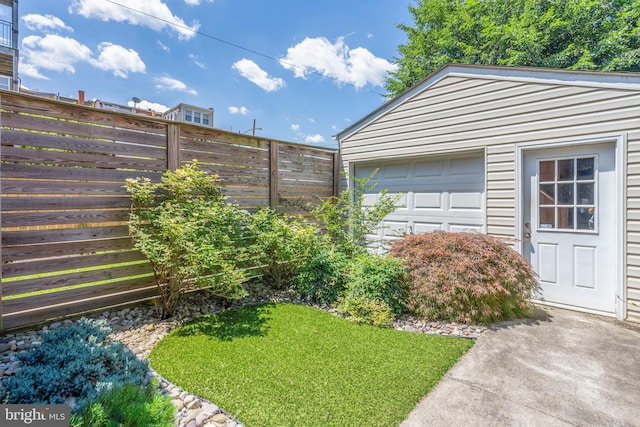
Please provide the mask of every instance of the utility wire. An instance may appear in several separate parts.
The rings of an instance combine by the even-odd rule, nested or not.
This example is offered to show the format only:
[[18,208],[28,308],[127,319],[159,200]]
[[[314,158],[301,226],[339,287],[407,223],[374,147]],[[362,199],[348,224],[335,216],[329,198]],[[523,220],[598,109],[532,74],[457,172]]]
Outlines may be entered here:
[[266,54],[243,46],[211,35],[198,30],[170,21],[123,4],[113,0],[103,0],[109,3],[151,18],[165,23],[172,26],[186,30],[203,37],[222,43],[253,54],[259,56],[263,57],[302,71],[301,72],[315,74],[320,76],[337,82],[341,84],[347,84],[359,90],[364,89],[367,91],[384,97],[385,95],[374,91],[370,89],[359,88],[353,83],[342,81],[337,78],[329,76],[310,68],[299,66],[295,64],[281,60],[271,55]]

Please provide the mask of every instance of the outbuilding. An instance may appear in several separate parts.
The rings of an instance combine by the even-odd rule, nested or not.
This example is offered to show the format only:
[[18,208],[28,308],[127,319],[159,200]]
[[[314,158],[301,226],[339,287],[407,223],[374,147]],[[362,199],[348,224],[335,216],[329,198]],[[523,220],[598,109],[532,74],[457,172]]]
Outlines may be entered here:
[[457,65],[447,65],[337,135],[345,171],[356,177],[368,176],[375,170],[376,189],[403,194],[397,210],[386,218],[378,236],[382,239],[392,239],[405,233],[419,233],[437,230],[482,232],[510,240],[537,272],[542,289],[542,301],[548,304],[640,322],[640,74],[572,71],[552,69]]

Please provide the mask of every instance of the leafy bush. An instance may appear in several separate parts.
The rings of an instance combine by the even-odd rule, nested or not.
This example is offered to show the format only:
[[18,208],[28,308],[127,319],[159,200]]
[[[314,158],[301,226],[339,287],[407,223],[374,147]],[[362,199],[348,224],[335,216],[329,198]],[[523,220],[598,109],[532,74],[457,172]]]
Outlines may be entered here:
[[489,322],[526,315],[530,307],[528,300],[538,289],[536,277],[527,261],[503,241],[490,235],[471,233],[454,233],[438,231],[431,233],[407,236],[393,243],[389,253],[404,260],[412,281],[407,307],[415,314],[425,318],[449,320],[465,322]]
[[237,263],[244,261],[243,245],[238,244],[244,237],[248,213],[226,203],[221,189],[222,185],[217,175],[210,175],[198,168],[196,161],[175,171],[166,171],[160,183],[153,183],[147,178],[128,179],[126,188],[132,197],[132,208],[129,219],[129,230],[135,246],[149,259],[154,271],[155,280],[159,293],[163,317],[170,317],[177,307],[183,293],[190,286],[202,287],[221,297],[230,298],[239,298],[245,295],[242,286],[245,276],[237,267]]
[[348,282],[344,293],[339,300],[338,311],[359,322],[371,323],[381,326],[389,324],[395,316],[401,315],[406,309],[406,302],[408,287],[408,276],[401,260],[388,256],[380,256],[365,254],[354,258],[349,267]]
[[108,342],[107,335],[111,332],[105,320],[91,320],[82,318],[72,325],[54,330],[43,335],[41,345],[16,356],[24,365],[15,375],[7,379],[4,385],[6,395],[1,399],[5,403],[16,404],[27,403],[60,404],[70,397],[75,397],[79,406],[85,401],[94,399],[100,391],[127,383],[141,384],[147,371],[147,364],[139,360],[120,343]]
[[284,289],[288,284],[292,277],[304,262],[317,237],[318,228],[286,215],[278,213],[270,208],[263,208],[250,215],[247,227],[247,242],[252,262],[259,267],[259,273],[263,275],[263,280],[274,289]]
[[368,177],[357,178],[350,177],[353,183],[352,187],[341,192],[339,196],[327,199],[310,213],[325,228],[327,237],[347,255],[366,252],[367,237],[380,227],[382,219],[396,209],[395,203],[400,199],[401,195],[389,195],[386,190],[379,191],[377,202],[372,205],[365,205],[365,194],[372,193],[377,184],[368,184],[378,171],[376,170]]
[[299,268],[296,275],[292,278],[292,288],[303,298],[311,302],[327,305],[334,303],[345,288],[347,281],[346,270],[349,263],[347,256],[336,248],[321,239],[317,239],[316,243],[310,247],[310,251],[303,263]]
[[174,417],[175,409],[168,397],[162,395],[157,388],[157,383],[151,383],[146,388],[135,384],[126,384],[114,387],[107,391],[100,393],[96,400],[89,402],[77,413],[71,416],[70,427],[82,427],[86,426],[97,427],[116,427],[120,426],[133,427],[145,427],[149,426],[160,427],[174,427]]
[[370,324],[376,326],[383,327],[387,327],[394,321],[394,316],[390,307],[384,302],[377,300],[371,300],[364,296],[357,297],[347,294],[340,301],[340,303],[337,307],[338,312],[345,315],[354,322]]

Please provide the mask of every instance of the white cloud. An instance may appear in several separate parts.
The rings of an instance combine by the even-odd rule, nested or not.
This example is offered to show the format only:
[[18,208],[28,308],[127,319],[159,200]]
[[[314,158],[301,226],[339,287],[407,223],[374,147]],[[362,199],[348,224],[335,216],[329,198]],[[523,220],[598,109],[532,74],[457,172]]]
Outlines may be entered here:
[[163,113],[170,108],[162,104],[156,103],[151,102],[146,100],[142,100],[138,103],[134,103],[133,101],[128,101],[127,105],[132,107],[136,107],[143,110],[152,110],[159,113]]
[[49,78],[40,73],[38,68],[32,64],[24,62],[24,59],[21,57],[19,61],[18,69],[21,76],[25,76],[37,79],[45,80],[49,80]]
[[291,130],[295,133],[296,137],[303,139],[305,143],[310,144],[316,144],[325,142],[325,137],[317,133],[315,134],[306,134],[302,132],[299,124],[291,124],[290,126]]
[[268,73],[263,70],[254,62],[248,59],[244,58],[233,64],[232,68],[238,71],[241,75],[267,92],[275,91],[287,86],[284,80],[280,78],[270,77]]
[[76,13],[86,18],[93,18],[105,21],[127,22],[133,25],[145,26],[157,31],[168,29],[177,33],[180,39],[191,39],[200,26],[196,20],[189,26],[183,19],[173,14],[167,4],[160,0],[117,0],[122,6],[102,0],[74,0],[69,9],[69,13]]
[[169,52],[170,50],[169,46],[166,45],[159,40],[158,39],[157,43],[161,50],[163,50],[165,52]]
[[[184,0],[187,5],[192,6],[196,6],[200,5],[200,4],[202,0]],[[213,3],[213,0],[206,0],[207,2],[212,3]]]
[[249,111],[246,107],[242,106],[238,107],[234,106],[229,106],[228,109],[229,113],[232,114],[239,114],[245,116],[247,115]]
[[194,64],[200,68],[204,69],[206,68],[204,64],[198,60],[198,56],[194,54],[189,54],[188,56],[194,63]]
[[28,14],[24,16],[23,15],[22,19],[28,29],[36,31],[46,32],[51,31],[61,30],[65,30],[73,32],[73,28],[68,26],[59,18],[55,16],[49,14],[45,15],[35,14]]
[[81,62],[89,62],[91,58],[91,50],[86,46],[71,38],[54,35],[47,35],[43,37],[33,35],[23,38],[22,45],[21,55],[24,60],[24,67],[32,72],[35,70],[45,69],[55,71],[63,71],[74,74],[75,70],[74,64]]
[[145,72],[145,66],[136,51],[106,42],[102,43],[98,46],[98,57],[93,59],[93,53],[90,48],[74,39],[57,35],[49,34],[43,37],[32,35],[24,38],[22,42],[21,59],[19,66],[20,73],[25,76],[41,79],[48,79],[42,74],[42,70],[46,70],[60,72],[75,73],[75,66],[79,63],[87,63],[97,68],[113,72],[115,76],[126,78],[129,72]]
[[99,45],[98,49],[100,53],[97,59],[91,60],[91,64],[98,68],[112,72],[116,77],[127,78],[129,72],[136,72],[143,73],[146,71],[146,67],[136,51],[132,49],[127,49],[119,45],[115,45],[108,42],[104,42]]
[[188,88],[184,83],[176,79],[174,79],[166,75],[158,77],[157,76],[154,80],[156,84],[155,87],[161,90],[169,90],[182,92],[187,93],[191,95],[197,95],[197,91],[193,89]]
[[316,133],[316,134],[311,135],[307,135],[305,138],[305,143],[313,144],[314,143],[320,143],[325,142],[325,138],[321,135]]
[[308,74],[315,72],[319,73],[340,83],[354,84],[357,88],[361,88],[368,84],[375,86],[382,86],[388,73],[397,70],[397,66],[382,58],[374,56],[370,51],[361,47],[350,49],[344,42],[344,38],[338,38],[334,44],[322,37],[308,38],[287,50],[287,56],[279,61],[284,68],[294,71],[294,77],[306,78]]

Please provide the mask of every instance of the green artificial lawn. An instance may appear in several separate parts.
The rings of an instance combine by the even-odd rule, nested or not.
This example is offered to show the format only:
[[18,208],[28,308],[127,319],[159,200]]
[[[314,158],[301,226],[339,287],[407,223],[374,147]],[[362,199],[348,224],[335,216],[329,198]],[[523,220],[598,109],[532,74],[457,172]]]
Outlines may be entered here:
[[156,346],[150,356],[152,368],[169,380],[189,391],[210,400],[235,416],[247,426],[398,426],[420,400],[433,388],[445,373],[473,344],[472,340],[412,333],[357,324],[318,309],[294,304],[267,304],[239,308],[203,317],[173,331]]

